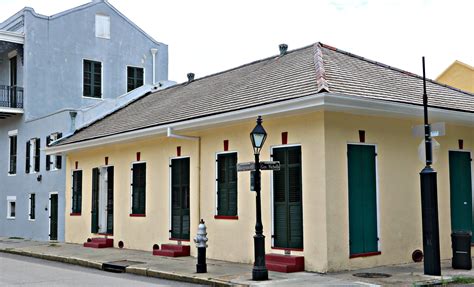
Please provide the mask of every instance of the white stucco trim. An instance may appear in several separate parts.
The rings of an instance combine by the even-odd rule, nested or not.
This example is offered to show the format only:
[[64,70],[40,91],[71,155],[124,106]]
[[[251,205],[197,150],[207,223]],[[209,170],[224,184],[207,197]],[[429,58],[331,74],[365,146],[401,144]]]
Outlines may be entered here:
[[23,33],[14,32],[6,31],[1,31],[0,29],[0,41],[2,41],[19,44],[24,44],[25,40],[25,37]]
[[[176,131],[188,131],[223,125],[244,120],[254,119],[258,114],[269,118],[278,116],[284,114],[300,114],[305,112],[321,110],[347,112],[347,113],[368,115],[389,116],[397,118],[417,118],[422,119],[423,115],[423,107],[411,104],[384,101],[340,94],[324,93],[299,98],[255,107],[174,123],[166,124],[108,136],[89,140],[46,148],[46,154],[63,153],[99,146],[121,142],[125,142],[149,136],[159,136],[166,135],[167,129],[169,127]],[[442,121],[459,124],[465,126],[474,127],[474,113],[453,111],[444,109],[434,108],[429,108],[430,118],[431,121]]]

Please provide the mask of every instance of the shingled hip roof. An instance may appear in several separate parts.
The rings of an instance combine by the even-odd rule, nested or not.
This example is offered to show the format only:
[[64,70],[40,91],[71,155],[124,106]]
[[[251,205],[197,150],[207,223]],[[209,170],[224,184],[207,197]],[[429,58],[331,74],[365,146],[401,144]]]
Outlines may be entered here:
[[[141,98],[134,102],[83,129],[78,130],[70,137],[60,141],[55,145],[63,145],[96,139],[158,126],[164,126],[185,121],[302,98],[322,93],[333,94],[341,94],[360,98],[418,106],[422,106],[422,80],[419,76],[348,53],[320,43],[291,51],[282,56],[271,57],[186,83],[176,85]],[[430,107],[472,115],[474,111],[474,95],[428,80],[427,87]]]

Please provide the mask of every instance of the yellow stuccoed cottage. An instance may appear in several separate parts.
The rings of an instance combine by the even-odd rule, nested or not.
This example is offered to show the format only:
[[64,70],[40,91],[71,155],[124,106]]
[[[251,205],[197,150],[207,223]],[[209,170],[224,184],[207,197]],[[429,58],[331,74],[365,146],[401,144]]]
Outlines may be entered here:
[[[68,176],[66,187],[66,242],[78,243],[108,237],[107,243],[117,247],[154,251],[159,256],[197,255],[192,243],[201,217],[206,222],[209,241],[208,258],[249,263],[253,262],[253,240],[255,220],[255,192],[251,191],[251,172],[237,172],[236,163],[253,161],[254,157],[249,135],[254,126],[257,115],[261,115],[268,137],[261,153],[260,160],[278,160],[281,164],[280,171],[262,171],[262,215],[267,253],[304,258],[304,270],[324,272],[411,262],[414,251],[422,249],[421,204],[419,173],[424,165],[419,159],[418,148],[423,138],[413,136],[412,127],[422,124],[422,79],[418,76],[334,48],[320,43],[291,51],[282,50],[280,54],[226,71],[195,80],[190,76],[189,81],[145,96],[72,134],[47,149],[47,154],[60,153],[67,155]],[[441,258],[451,258],[451,231],[456,228],[472,230],[472,152],[474,148],[474,95],[428,80],[430,122],[445,122],[445,135],[435,138],[440,143],[434,168],[438,173],[438,191]]]

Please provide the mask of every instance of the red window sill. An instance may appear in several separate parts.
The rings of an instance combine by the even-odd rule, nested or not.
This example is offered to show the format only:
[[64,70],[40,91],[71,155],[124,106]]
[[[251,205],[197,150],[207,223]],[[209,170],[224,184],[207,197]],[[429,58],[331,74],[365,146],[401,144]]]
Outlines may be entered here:
[[190,242],[190,240],[188,239],[183,239],[173,238],[169,238],[169,240],[176,241]]
[[272,245],[271,249],[279,250],[283,250],[296,251],[304,251],[304,249],[302,248],[287,248],[273,247]]
[[215,215],[214,218],[217,219],[232,220],[238,220],[238,216],[229,216],[219,215]]
[[70,213],[70,216],[81,216],[81,213]]
[[146,217],[146,214],[130,214],[130,217]]
[[379,251],[377,252],[360,253],[358,254],[351,254],[349,258],[352,259],[352,258],[365,257],[380,255],[382,253]]

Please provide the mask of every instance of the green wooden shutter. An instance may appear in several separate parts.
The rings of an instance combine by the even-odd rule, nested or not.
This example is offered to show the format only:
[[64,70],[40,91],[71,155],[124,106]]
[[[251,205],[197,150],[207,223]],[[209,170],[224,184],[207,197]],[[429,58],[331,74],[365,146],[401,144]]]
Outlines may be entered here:
[[[60,155],[56,155],[56,169],[61,169],[62,167],[62,156]],[[60,139],[62,137],[62,133],[57,133],[57,139]]]
[[35,140],[35,148],[34,163],[35,161],[34,170],[37,172],[41,171],[40,170],[40,140],[41,139],[37,138]]
[[81,205],[82,199],[82,171],[74,171],[73,174],[73,195],[72,212],[75,213],[81,213],[81,209],[82,203]]
[[91,232],[94,233],[98,233],[98,229],[99,219],[98,215],[99,195],[99,168],[93,168],[92,173],[92,200],[91,221]]
[[51,194],[50,203],[51,201],[50,220],[50,240],[57,240],[58,226],[58,195],[56,194]]
[[280,170],[273,173],[274,213],[274,243],[275,247],[300,249],[303,248],[303,227],[302,204],[301,147],[297,146],[295,147],[279,148],[273,149],[273,159],[280,162]]
[[218,215],[231,216],[237,216],[237,172],[236,168],[237,162],[237,153],[230,153],[228,154],[219,154],[217,160],[218,176],[217,180],[218,184]]
[[349,193],[349,231],[350,255],[374,252],[378,252],[377,217],[376,189],[375,146],[365,145],[348,145],[348,159]]
[[30,141],[27,141],[26,144],[26,154],[25,171],[26,173],[30,173],[30,152],[31,146]]
[[190,236],[190,203],[189,199],[190,193],[190,187],[189,180],[190,182],[189,165],[190,161],[189,158],[184,158],[180,159],[173,159],[171,164],[172,186],[172,214],[171,237],[178,239],[189,240]]
[[9,174],[16,174],[16,169],[17,151],[17,136],[10,136],[10,153],[9,170]]
[[[45,161],[46,166],[46,170],[49,171],[50,169],[50,155],[46,155],[46,163]],[[50,146],[49,145],[51,141],[51,136],[47,136],[46,139],[46,146]]]
[[449,151],[449,164],[450,186],[451,223],[451,227],[452,231],[474,231],[473,225],[472,194],[472,189],[471,156],[469,152],[453,151]]
[[138,163],[133,165],[132,188],[132,214],[145,214],[146,200],[146,163]]
[[35,194],[33,193],[34,194],[30,194],[30,219],[34,220],[35,218]]
[[112,167],[108,167],[107,170],[107,233],[109,234],[113,234],[113,220],[114,198],[114,168]]

